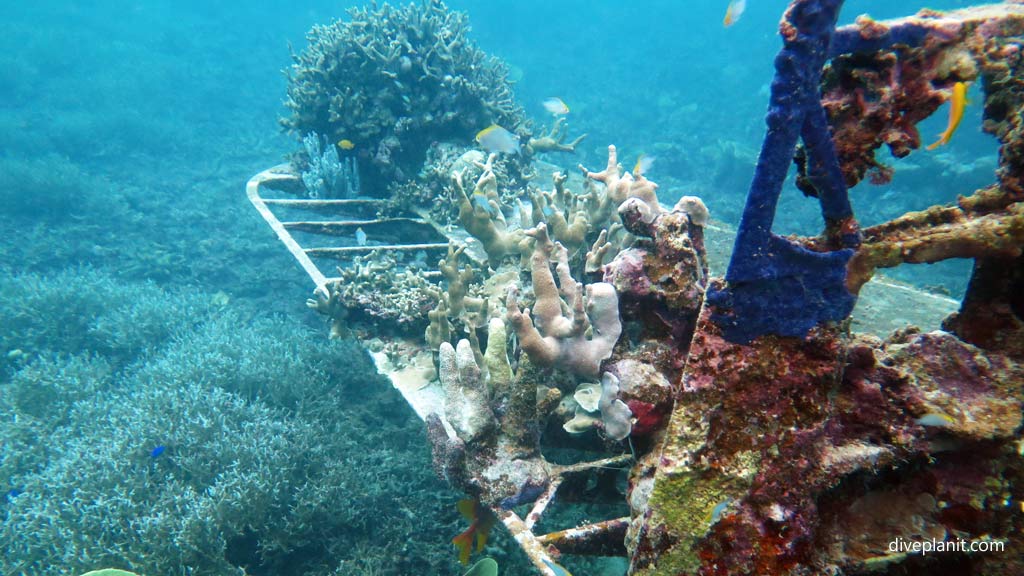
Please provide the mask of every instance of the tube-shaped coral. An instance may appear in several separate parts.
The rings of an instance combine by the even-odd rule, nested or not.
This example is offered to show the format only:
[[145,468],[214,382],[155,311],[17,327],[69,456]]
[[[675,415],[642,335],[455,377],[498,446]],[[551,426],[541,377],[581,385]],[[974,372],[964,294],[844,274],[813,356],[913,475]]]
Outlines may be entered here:
[[[521,348],[536,365],[557,367],[583,376],[598,377],[601,362],[610,356],[622,330],[618,312],[618,297],[614,287],[606,283],[596,283],[585,286],[574,281],[569,272],[564,247],[547,239],[546,226],[542,224],[530,232],[537,239],[531,261],[531,277],[536,300],[532,320],[529,308],[521,311],[515,291],[510,291],[507,301],[508,318],[517,334]],[[560,285],[556,285],[550,266],[551,253],[556,253],[559,261],[557,267]]]

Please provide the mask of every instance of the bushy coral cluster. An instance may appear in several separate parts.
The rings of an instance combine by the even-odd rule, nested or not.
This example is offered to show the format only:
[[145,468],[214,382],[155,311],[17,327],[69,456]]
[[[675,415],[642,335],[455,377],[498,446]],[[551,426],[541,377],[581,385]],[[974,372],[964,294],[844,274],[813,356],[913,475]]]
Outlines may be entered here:
[[345,322],[350,314],[361,317],[365,321],[391,326],[423,326],[427,321],[429,311],[436,305],[438,298],[436,287],[415,271],[399,268],[393,256],[380,256],[372,253],[368,256],[355,258],[349,266],[338,268],[340,280],[333,282],[307,301],[307,305],[332,319],[331,337],[345,336]]
[[514,131],[523,121],[522,110],[513,98],[506,65],[482,53],[468,36],[469,27],[465,13],[450,10],[441,0],[425,0],[421,3],[397,7],[386,4],[349,10],[348,19],[313,28],[308,35],[309,46],[297,56],[289,72],[287,106],[292,114],[282,120],[283,126],[301,137],[313,132],[333,143],[347,140],[344,153],[358,159],[366,192],[380,195],[392,181],[402,181],[417,176],[429,146],[436,141],[470,143],[475,133],[494,123]]

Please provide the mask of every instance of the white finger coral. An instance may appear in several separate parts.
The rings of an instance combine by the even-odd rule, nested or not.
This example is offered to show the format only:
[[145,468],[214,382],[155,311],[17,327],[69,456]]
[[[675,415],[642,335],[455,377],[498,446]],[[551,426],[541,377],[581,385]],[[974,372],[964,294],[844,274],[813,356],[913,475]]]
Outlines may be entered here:
[[469,341],[464,339],[458,342],[457,349],[447,342],[442,343],[439,348],[439,373],[445,396],[445,417],[456,432],[459,438],[466,442],[471,442],[489,430],[497,423],[489,404],[489,394],[480,368],[476,362],[475,356]]

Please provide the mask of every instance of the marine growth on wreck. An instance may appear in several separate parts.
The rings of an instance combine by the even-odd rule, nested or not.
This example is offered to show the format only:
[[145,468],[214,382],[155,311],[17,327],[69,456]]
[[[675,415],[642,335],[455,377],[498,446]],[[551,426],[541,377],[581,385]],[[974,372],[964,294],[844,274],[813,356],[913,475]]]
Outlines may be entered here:
[[[1007,2],[878,22],[865,16],[836,29],[842,0],[792,0],[782,16],[776,69],[767,103],[766,132],[740,222],[716,226],[717,241],[735,242],[723,277],[712,276],[708,251],[714,199],[689,196],[663,204],[643,158],[626,158],[609,142],[605,165],[562,169],[584,137],[565,126],[565,102],[545,102],[554,119],[548,126],[534,126],[516,101],[508,68],[473,45],[465,15],[435,0],[399,7],[384,4],[352,10],[346,19],[313,29],[289,72],[286,128],[305,144],[289,164],[262,172],[249,182],[248,196],[315,283],[308,305],[331,320],[331,335],[357,334],[424,424],[437,474],[466,495],[470,530],[457,537],[465,562],[482,551],[488,522],[504,524],[541,575],[567,574],[562,555],[627,556],[630,574],[1024,574],[1024,442],[1021,438],[1024,364],[1024,96],[1019,84],[1024,46],[1024,2]],[[960,190],[958,201],[861,228],[848,190],[864,180],[885,181],[894,173],[884,157],[917,154],[934,141],[917,130],[919,120],[957,106],[969,84],[984,110],[983,130],[999,140],[999,165],[988,188]],[[908,325],[884,338],[851,330],[850,317],[861,291],[879,268],[973,258],[973,276],[960,308],[931,333]],[[626,471],[625,491],[604,493],[629,513],[539,533],[547,507],[611,467]],[[775,208],[794,164],[798,191],[821,204],[821,233],[811,238],[774,234]],[[1007,553],[920,554],[891,544],[899,538],[910,543],[1000,542]],[[733,2],[726,24],[744,10]]]

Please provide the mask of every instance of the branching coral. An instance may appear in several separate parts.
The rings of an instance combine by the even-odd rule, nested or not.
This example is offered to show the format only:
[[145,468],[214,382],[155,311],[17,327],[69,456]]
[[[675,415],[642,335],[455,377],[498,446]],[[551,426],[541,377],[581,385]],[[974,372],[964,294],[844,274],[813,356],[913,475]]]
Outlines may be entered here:
[[514,101],[505,64],[484,54],[468,37],[469,27],[465,13],[449,10],[441,0],[427,0],[399,8],[387,5],[350,9],[347,20],[313,28],[308,35],[309,46],[300,54],[293,56],[295,63],[290,67],[287,106],[292,114],[281,121],[287,129],[300,135],[316,133],[333,142],[348,139],[363,160],[362,168],[374,171],[369,183],[372,192],[379,192],[388,184],[378,176],[402,180],[417,173],[424,154],[433,141],[469,141],[480,128],[496,123],[513,129],[522,123],[522,110]]
[[481,242],[492,267],[497,268],[504,256],[520,253],[520,244],[524,238],[521,229],[510,229],[502,212],[502,207],[497,188],[497,180],[492,166],[496,155],[491,154],[487,163],[479,166],[484,170],[476,183],[470,197],[466,192],[463,182],[464,171],[456,173],[453,178],[459,210],[459,221],[468,233]]
[[527,143],[526,149],[528,153],[556,151],[561,152],[575,152],[576,146],[586,138],[586,134],[581,135],[567,143],[565,141],[568,136],[565,125],[566,121],[564,115],[554,121],[549,132],[545,135],[530,138]]
[[459,260],[465,250],[465,246],[455,247],[453,243],[449,245],[448,255],[438,263],[438,268],[447,283],[443,298],[447,305],[448,313],[455,318],[462,318],[466,326],[475,327],[483,326],[486,322],[488,315],[488,301],[484,298],[469,296],[470,283],[474,280],[475,273],[471,266],[459,266]]
[[575,254],[584,241],[590,229],[590,223],[580,197],[573,194],[567,189],[566,182],[568,176],[557,171],[552,177],[554,189],[550,192],[537,191],[530,194],[532,219],[535,226],[545,222],[551,236],[566,247],[570,254]]
[[620,205],[629,197],[639,198],[655,212],[661,212],[656,193],[657,185],[647,179],[641,174],[622,173],[618,163],[616,146],[610,145],[608,149],[608,160],[605,169],[599,172],[591,172],[580,164],[579,168],[588,180],[604,183],[604,190],[592,188],[587,201],[587,208],[591,225],[595,227],[601,227],[612,218]]
[[[295,571],[323,576],[350,569],[357,549],[373,551],[376,538],[405,538],[413,561],[378,553],[400,572],[445,573],[451,559],[434,545],[446,532],[433,518],[443,506],[431,493],[441,488],[426,472],[428,462],[422,441],[395,445],[386,438],[417,437],[408,419],[375,411],[396,401],[364,352],[352,341],[327,341],[292,318],[269,317],[241,299],[225,309],[209,305],[210,295],[194,290],[184,294],[87,270],[73,269],[49,276],[7,275],[1,280],[0,318],[5,326],[3,357],[15,343],[29,355],[0,380],[0,476],[3,480],[0,574],[78,574],[101,565],[120,566],[143,574],[200,573],[214,576]],[[393,494],[422,491],[428,496],[394,505]],[[365,516],[366,506],[377,510],[378,527]]]
[[338,337],[345,333],[345,322],[350,313],[369,316],[375,321],[401,325],[423,325],[428,321],[427,313],[437,301],[437,292],[433,284],[415,272],[396,266],[393,256],[378,256],[372,253],[366,257],[356,257],[350,266],[339,268],[339,279],[326,286],[324,291],[318,291],[313,299],[307,299],[307,306],[332,319],[331,336]]
[[[535,246],[531,260],[531,278],[536,301],[532,311],[520,309],[516,292],[510,292],[507,302],[508,318],[516,333],[523,351],[537,364],[543,366],[554,366],[588,377],[595,377],[599,374],[601,362],[609,357],[622,330],[618,312],[618,296],[611,284],[597,283],[587,285],[584,296],[584,286],[573,279],[569,270],[567,250],[562,246],[549,240],[545,224],[532,229],[531,234],[535,239]],[[556,261],[557,285],[551,270],[550,261],[553,257]]]

